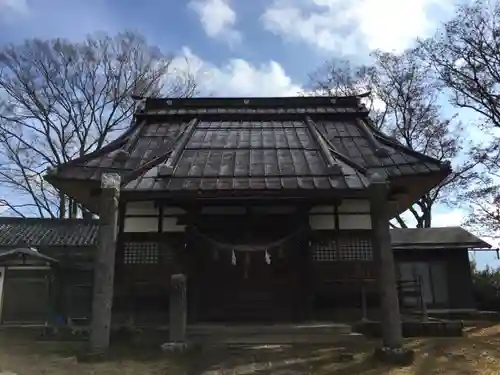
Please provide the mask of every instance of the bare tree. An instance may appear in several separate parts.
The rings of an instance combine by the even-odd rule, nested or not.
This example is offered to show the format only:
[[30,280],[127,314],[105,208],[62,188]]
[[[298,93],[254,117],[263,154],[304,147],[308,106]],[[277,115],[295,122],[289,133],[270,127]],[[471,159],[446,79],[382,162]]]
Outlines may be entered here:
[[0,204],[16,215],[36,215],[42,217],[74,217],[78,211],[77,205],[61,193],[56,191],[41,178],[44,171],[100,148],[121,130],[128,126],[134,105],[131,95],[182,97],[192,96],[196,88],[194,77],[188,70],[175,69],[173,56],[166,56],[157,48],[150,46],[141,35],[125,32],[115,36],[99,35],[90,36],[83,41],[75,43],[60,39],[48,40],[28,40],[22,45],[7,45],[0,52],[0,185],[4,199]]
[[[460,124],[453,118],[443,118],[438,102],[439,90],[429,73],[429,66],[419,58],[418,50],[409,50],[400,55],[376,51],[372,54],[373,65],[346,69],[346,62],[338,65],[334,62],[327,63],[328,70],[322,67],[323,75],[316,73],[312,75],[312,90],[321,95],[336,93],[360,94],[370,89],[370,102],[374,115],[374,120],[381,131],[397,140],[408,148],[442,160],[455,159],[465,151],[466,146],[459,136],[461,129]],[[478,160],[467,158],[466,162],[454,164],[454,173],[440,185],[419,199],[414,206],[409,209],[417,227],[430,227],[432,223],[432,208],[438,201],[452,203],[452,193],[467,186],[479,176],[475,169]],[[394,218],[401,228],[409,226],[401,216]]]
[[[419,42],[423,58],[427,59],[443,89],[449,96],[449,101],[453,106],[478,115],[480,123],[478,130],[482,137],[482,144],[475,149],[475,155],[488,169],[492,177],[497,177],[500,166],[500,146],[498,132],[500,124],[500,1],[496,0],[476,0],[472,3],[459,6],[453,18],[442,26],[433,37]],[[498,183],[491,182],[479,184],[463,195],[462,199],[469,203],[470,215],[464,224],[474,230],[489,236],[495,236],[500,228],[498,218],[499,196]]]
[[463,195],[463,199],[468,202],[469,207],[468,207],[471,213],[464,222],[464,225],[473,231],[482,235],[495,238],[500,238],[500,186],[498,185],[489,184],[484,187],[471,190]]
[[500,26],[500,0],[476,0],[471,4],[463,5],[458,7],[455,15],[449,22],[445,23],[433,37],[420,42],[420,49],[424,58],[428,60],[443,87],[449,94],[450,103],[458,108],[470,110],[480,116],[483,123],[481,127],[487,138],[494,141],[485,145],[488,156],[489,166],[496,168],[500,167],[499,163],[500,149],[497,139],[489,130],[493,128],[500,128]]
[[341,59],[333,59],[326,62],[315,71],[309,75],[309,87],[310,95],[337,96],[343,96],[362,95],[364,103],[368,108],[376,126],[380,126],[384,121],[386,106],[381,100],[377,94],[377,88],[372,80],[376,73],[374,66],[362,65],[355,66],[349,60]]
[[500,128],[500,110],[498,106],[500,76],[500,1],[477,0],[471,5],[465,5],[458,7],[455,17],[443,26],[434,37],[420,42],[421,50],[432,65],[444,86],[450,90],[450,97],[451,103],[458,107],[470,109],[480,114],[492,125]]

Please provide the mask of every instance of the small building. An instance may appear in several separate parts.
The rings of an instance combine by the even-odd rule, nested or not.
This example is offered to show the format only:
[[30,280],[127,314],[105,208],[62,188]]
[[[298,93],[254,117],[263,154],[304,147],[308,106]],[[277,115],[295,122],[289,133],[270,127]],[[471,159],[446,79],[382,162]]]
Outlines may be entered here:
[[[491,250],[492,246],[464,229],[460,227],[441,227],[434,228],[391,229],[391,235],[394,254],[400,279],[405,280],[421,279],[422,283],[424,301],[430,309],[463,311],[476,309],[469,255],[469,251],[486,251]],[[402,300],[402,304],[411,304],[411,301]]]
[[70,316],[76,319],[81,318],[87,319],[90,312],[93,262],[97,241],[98,225],[96,221],[0,217],[0,324],[43,324],[59,316]]
[[[381,223],[402,212],[451,173],[450,164],[410,150],[376,129],[359,97],[226,98],[198,98],[182,99],[140,98],[130,128],[102,149],[71,161],[47,173],[46,180],[95,214],[100,214],[99,198],[103,176],[113,172],[121,177],[114,279],[114,314],[136,318],[142,316],[151,323],[153,316],[164,318],[167,307],[171,275],[181,273],[187,276],[188,319],[192,322],[301,321],[315,318],[320,308],[314,296],[344,290],[342,296],[356,296],[365,281],[377,277],[376,248],[390,246],[388,227]],[[383,186],[378,200],[369,194],[373,186]],[[339,306],[349,302],[332,296]]]

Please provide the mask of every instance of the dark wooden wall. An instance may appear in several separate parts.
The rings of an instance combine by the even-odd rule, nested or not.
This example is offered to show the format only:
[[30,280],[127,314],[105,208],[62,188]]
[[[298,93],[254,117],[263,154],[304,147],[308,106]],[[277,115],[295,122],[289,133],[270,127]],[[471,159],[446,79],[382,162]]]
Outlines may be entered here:
[[50,270],[44,269],[7,269],[4,276],[2,312],[2,324],[9,323],[23,324],[27,323],[36,324],[44,324],[49,318],[51,311],[51,274]]
[[[272,320],[266,310],[276,312],[275,320],[288,320],[314,318],[316,310],[326,309],[361,308],[361,288],[363,280],[369,305],[377,306],[376,269],[370,253],[369,231],[347,231],[336,233],[337,242],[333,244],[323,239],[332,237],[332,233],[306,233],[291,247],[284,249],[287,256],[283,258],[272,254],[272,265],[266,265],[263,254],[252,254],[248,271],[250,278],[245,278],[245,266],[240,253],[238,264],[232,265],[230,251],[219,251],[219,259],[214,259],[214,249],[189,232],[183,233],[122,233],[118,242],[116,264],[114,313],[128,316],[155,313],[160,317],[158,324],[168,322],[168,300],[171,274],[183,271],[188,277],[188,295],[191,321],[215,320],[230,321],[233,316],[248,320],[252,316],[262,320]],[[95,248],[76,247],[70,248],[54,247],[41,250],[45,254],[61,261],[57,276],[60,294],[57,306],[61,314],[77,320],[90,317],[93,276],[93,259]],[[475,308],[467,250],[450,249],[446,250],[411,250],[395,251],[396,262],[427,261],[446,261],[448,272],[449,306],[438,306],[452,308]],[[223,240],[241,242],[241,223],[236,220],[222,220],[208,216],[197,224],[198,229]],[[288,222],[276,217],[269,221],[261,220],[253,223],[254,229],[262,231],[261,241],[278,238],[296,229],[301,225],[300,221]],[[149,264],[134,264],[131,254],[126,255],[125,248],[135,247],[140,250],[146,247],[148,254],[156,253],[159,261]],[[251,308],[269,303],[257,312]],[[335,259],[326,259],[333,250]]]
[[394,251],[396,262],[442,262],[446,263],[449,302],[447,306],[431,306],[429,307],[460,309],[474,309],[476,305],[474,298],[473,285],[469,258],[467,249],[421,249],[415,250],[407,249]]

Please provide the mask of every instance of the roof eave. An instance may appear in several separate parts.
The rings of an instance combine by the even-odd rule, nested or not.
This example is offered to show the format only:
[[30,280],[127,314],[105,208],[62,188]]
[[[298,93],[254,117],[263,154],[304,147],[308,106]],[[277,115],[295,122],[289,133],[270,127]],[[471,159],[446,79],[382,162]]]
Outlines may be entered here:
[[489,250],[493,247],[487,243],[481,242],[475,243],[435,243],[417,244],[413,243],[399,244],[392,244],[393,250],[420,250],[445,249],[454,250],[467,249],[465,250],[474,249],[485,249]]

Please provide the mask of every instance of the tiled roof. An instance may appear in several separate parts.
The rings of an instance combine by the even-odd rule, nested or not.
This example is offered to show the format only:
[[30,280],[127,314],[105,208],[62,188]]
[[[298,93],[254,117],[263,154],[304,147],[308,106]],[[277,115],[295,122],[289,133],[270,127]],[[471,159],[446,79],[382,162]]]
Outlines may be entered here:
[[162,179],[157,177],[157,169],[153,169],[142,177],[129,183],[125,189],[182,190],[203,190],[280,189],[324,189],[341,188],[361,189],[367,185],[367,178],[362,174],[340,160],[341,168],[335,173],[330,171],[321,149],[311,136],[308,127],[304,121],[199,121],[182,151],[171,176]]
[[98,222],[95,220],[57,219],[22,218],[0,217],[0,247],[19,247],[60,246],[92,246],[96,244],[98,233]]
[[402,249],[419,248],[444,248],[448,247],[461,248],[491,248],[492,246],[461,227],[437,227],[435,228],[397,228],[391,229],[391,234],[393,247]]
[[142,109],[135,112],[135,122],[125,134],[101,150],[63,165],[49,176],[52,180],[59,179],[98,180],[102,172],[114,171],[122,174],[123,190],[187,191],[244,190],[364,189],[368,184],[367,176],[371,171],[384,173],[389,177],[411,176],[444,171],[447,167],[436,160],[410,150],[381,134],[371,126],[367,111],[357,97],[331,98],[319,97],[289,98],[234,98],[146,99]]

